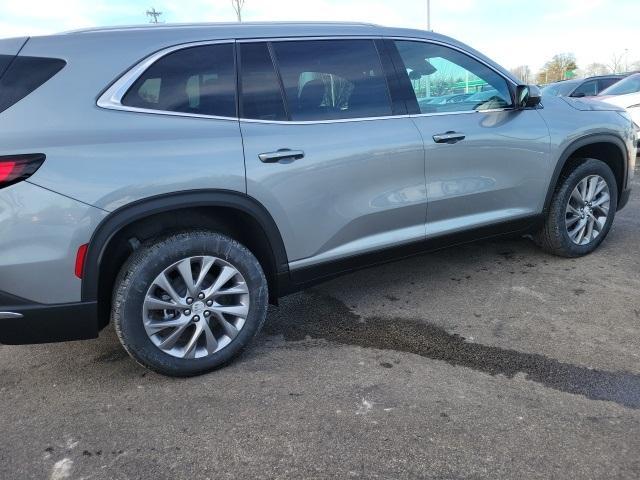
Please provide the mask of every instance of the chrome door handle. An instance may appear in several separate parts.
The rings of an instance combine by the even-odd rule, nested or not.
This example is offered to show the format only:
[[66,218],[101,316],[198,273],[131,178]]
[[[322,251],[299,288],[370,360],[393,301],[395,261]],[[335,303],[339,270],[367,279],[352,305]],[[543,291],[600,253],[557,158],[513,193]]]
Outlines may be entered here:
[[282,149],[275,152],[262,153],[258,155],[259,159],[264,163],[273,163],[278,162],[284,160],[296,160],[304,158],[304,152],[300,150]]
[[442,143],[453,144],[463,140],[466,138],[464,134],[457,132],[452,131],[448,131],[448,132],[440,134],[433,135],[433,139],[435,143]]

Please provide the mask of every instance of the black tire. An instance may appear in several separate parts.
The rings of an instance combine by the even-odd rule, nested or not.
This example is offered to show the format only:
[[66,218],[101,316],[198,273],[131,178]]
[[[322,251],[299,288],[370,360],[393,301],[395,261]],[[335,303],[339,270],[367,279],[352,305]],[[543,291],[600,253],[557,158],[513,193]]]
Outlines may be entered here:
[[[559,256],[572,258],[586,255],[594,251],[606,237],[612,225],[617,208],[618,190],[615,177],[610,167],[602,161],[595,159],[583,159],[571,170],[565,173],[559,180],[555,191],[543,226],[534,238],[537,244],[547,252]],[[571,240],[566,227],[566,208],[573,191],[579,182],[590,175],[599,175],[606,181],[610,194],[610,203],[609,214],[601,233],[587,245],[579,245]]]
[[[211,371],[227,364],[244,350],[259,332],[266,318],[268,303],[268,291],[267,280],[259,262],[247,248],[228,236],[206,231],[185,231],[147,242],[134,252],[122,267],[115,284],[112,311],[112,319],[117,334],[125,350],[141,365],[164,375],[180,377],[193,376]],[[202,358],[179,358],[166,353],[153,343],[147,334],[143,322],[143,305],[147,291],[156,277],[168,267],[185,258],[205,255],[216,257],[229,263],[243,276],[249,291],[249,311],[243,326],[233,340],[222,349]]]

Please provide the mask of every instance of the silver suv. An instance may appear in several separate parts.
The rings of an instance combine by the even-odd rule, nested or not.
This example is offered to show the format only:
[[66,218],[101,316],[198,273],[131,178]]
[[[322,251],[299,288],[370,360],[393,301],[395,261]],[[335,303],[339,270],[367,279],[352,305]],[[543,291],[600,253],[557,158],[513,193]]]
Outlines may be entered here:
[[467,45],[434,33],[361,24],[294,24],[201,25],[106,28],[42,37],[0,40],[0,343],[15,344],[94,338],[111,320],[125,349],[140,363],[163,374],[185,376],[209,371],[230,361],[251,342],[266,318],[268,302],[332,276],[397,257],[503,233],[531,233],[540,245],[553,254],[575,257],[590,253],[605,239],[617,211],[627,203],[635,159],[634,127],[625,111],[606,104],[566,98],[541,98],[537,87],[523,85],[507,71]]

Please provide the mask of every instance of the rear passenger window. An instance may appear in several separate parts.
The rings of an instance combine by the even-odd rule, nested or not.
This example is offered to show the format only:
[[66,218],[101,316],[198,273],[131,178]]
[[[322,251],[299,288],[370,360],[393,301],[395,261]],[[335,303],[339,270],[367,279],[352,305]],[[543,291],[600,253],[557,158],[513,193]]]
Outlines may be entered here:
[[386,81],[375,45],[372,40],[320,40],[316,41],[294,41],[274,42],[273,46],[279,67],[292,120],[325,120],[389,116],[392,112]]
[[236,117],[236,88],[234,52],[233,44],[218,44],[182,49],[164,56],[148,68],[136,81],[122,99],[122,105],[140,108],[185,113],[229,117]]
[[240,45],[241,108],[241,118],[278,121],[287,119],[284,102],[278,77],[274,68],[267,43],[249,43]]

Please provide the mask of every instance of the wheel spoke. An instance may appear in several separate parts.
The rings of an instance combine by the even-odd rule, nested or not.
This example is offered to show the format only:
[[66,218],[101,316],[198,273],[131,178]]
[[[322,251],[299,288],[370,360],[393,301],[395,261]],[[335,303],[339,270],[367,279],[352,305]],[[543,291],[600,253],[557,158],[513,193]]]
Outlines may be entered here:
[[593,206],[596,207],[598,207],[610,201],[610,196],[607,192],[606,194],[604,194],[599,198],[597,200],[593,202]]
[[215,337],[210,327],[206,321],[203,324],[203,330],[205,334],[205,343],[208,354],[212,354],[216,352],[218,347],[218,342]]
[[569,203],[568,203],[566,211],[566,213],[569,213],[575,215],[579,217],[580,216],[580,212],[574,207]]
[[187,288],[187,291],[190,296],[194,296],[197,294],[193,277],[191,258],[188,258],[178,263],[177,268]]
[[595,194],[598,181],[598,177],[592,177],[588,179],[587,184],[586,200],[588,201],[592,201]]
[[184,358],[195,358],[197,346],[198,341],[201,336],[203,332],[203,328],[201,323],[197,324],[191,337],[187,343],[184,350],[183,355]]
[[188,321],[174,329],[174,331],[164,339],[162,341],[159,345],[160,348],[164,350],[169,350],[173,348],[184,332],[190,323]]
[[182,317],[177,319],[172,320],[160,321],[152,321],[145,323],[145,328],[150,335],[154,335],[168,328],[178,328],[187,326],[189,323],[189,319]]
[[249,307],[245,305],[236,305],[232,306],[222,305],[215,305],[211,307],[214,312],[222,314],[227,314],[232,316],[239,317],[245,319],[248,314]]
[[587,223],[586,233],[585,236],[587,243],[591,241],[593,237],[594,226],[595,220],[596,219],[591,216],[590,216]]
[[235,268],[228,266],[224,266],[221,270],[216,280],[212,286],[205,292],[206,297],[210,296],[217,293],[228,281],[238,274],[238,272]]
[[147,297],[144,302],[145,308],[152,310],[167,310],[178,309],[181,307],[175,303],[170,302],[162,300],[152,297]]
[[586,201],[587,185],[587,179],[585,178],[578,185],[581,198],[583,202]]
[[594,194],[594,198],[598,195],[606,188],[607,188],[607,184],[605,180],[601,178],[600,179],[597,184],[597,187]]
[[579,205],[583,205],[585,201],[581,193],[578,188],[577,186],[572,193],[572,194],[571,198],[576,201]]
[[219,312],[215,312],[216,319],[217,319],[225,331],[226,335],[233,340],[237,336],[239,332],[238,328],[230,322]]
[[217,296],[232,295],[247,294],[249,293],[248,288],[244,282],[229,288],[220,290],[214,294]]
[[580,217],[578,216],[573,216],[568,219],[566,219],[566,226],[569,227],[570,227],[580,220]]
[[175,290],[166,276],[166,271],[162,273],[155,279],[154,284],[158,286],[168,294],[172,300],[178,304],[182,304],[183,303],[182,299]]
[[202,289],[201,286],[205,279],[211,268],[215,263],[216,258],[210,257],[203,257],[201,263],[201,269],[195,284],[194,288],[197,293]]

